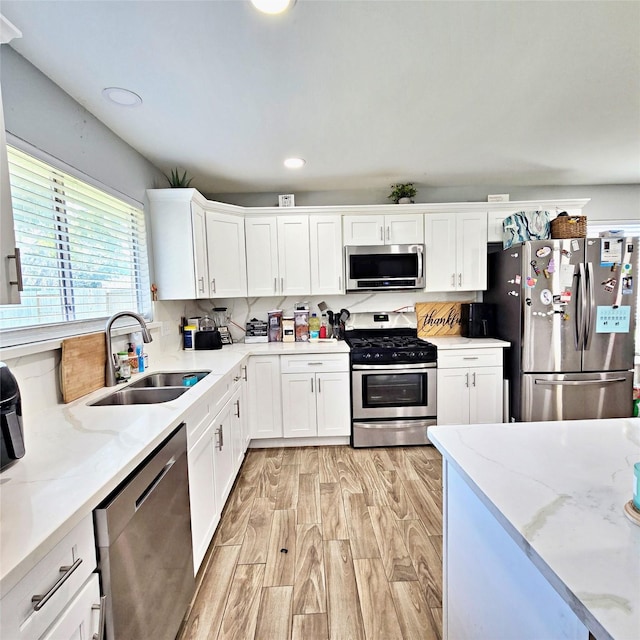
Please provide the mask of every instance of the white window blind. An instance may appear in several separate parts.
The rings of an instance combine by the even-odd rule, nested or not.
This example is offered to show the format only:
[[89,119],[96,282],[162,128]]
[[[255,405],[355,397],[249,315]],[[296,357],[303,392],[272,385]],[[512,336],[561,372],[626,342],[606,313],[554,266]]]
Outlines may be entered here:
[[24,288],[19,305],[0,306],[0,330],[83,321],[105,318],[120,310],[134,310],[149,318],[151,311],[145,223],[143,211],[77,178],[8,145],[8,154],[16,243],[21,251]]

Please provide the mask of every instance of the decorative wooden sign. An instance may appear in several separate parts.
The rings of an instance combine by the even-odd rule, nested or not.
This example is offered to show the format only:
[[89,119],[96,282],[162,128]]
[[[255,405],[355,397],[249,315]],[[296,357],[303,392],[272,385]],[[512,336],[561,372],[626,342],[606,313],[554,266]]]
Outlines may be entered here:
[[430,336],[452,336],[461,334],[461,303],[457,302],[447,302],[443,303],[416,303],[415,306],[417,322],[417,334],[419,338],[426,338]]

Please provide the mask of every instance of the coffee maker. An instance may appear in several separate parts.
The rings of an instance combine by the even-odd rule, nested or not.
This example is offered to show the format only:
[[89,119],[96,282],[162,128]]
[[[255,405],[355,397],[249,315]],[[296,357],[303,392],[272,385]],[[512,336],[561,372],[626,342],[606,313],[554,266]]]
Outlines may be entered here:
[[4,468],[25,455],[24,434],[23,436],[21,398],[17,381],[4,362],[0,362],[0,470]]

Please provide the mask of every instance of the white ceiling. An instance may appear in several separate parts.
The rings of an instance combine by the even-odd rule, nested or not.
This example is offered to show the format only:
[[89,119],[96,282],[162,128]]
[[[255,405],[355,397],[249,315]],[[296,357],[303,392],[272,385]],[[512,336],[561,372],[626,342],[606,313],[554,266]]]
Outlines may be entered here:
[[[479,2],[300,0],[286,15],[271,17],[256,12],[247,0],[63,1],[2,0],[1,12],[24,33],[10,45],[165,173],[175,166],[184,167],[204,193],[378,189],[396,181],[412,181],[424,186],[499,185],[563,185],[640,183],[640,2]],[[144,98],[141,108],[123,108],[106,102],[100,92],[109,85],[129,88]],[[306,167],[296,172],[283,168],[282,159],[294,155],[307,159]]]

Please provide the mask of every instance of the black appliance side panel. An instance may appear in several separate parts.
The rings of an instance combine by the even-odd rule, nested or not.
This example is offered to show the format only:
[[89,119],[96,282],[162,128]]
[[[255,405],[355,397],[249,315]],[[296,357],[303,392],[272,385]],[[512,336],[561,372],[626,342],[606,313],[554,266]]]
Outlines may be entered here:
[[509,342],[511,346],[504,350],[504,375],[509,381],[509,414],[511,419],[520,420],[521,393],[521,371],[523,323],[522,305],[526,303],[522,297],[524,289],[522,282],[522,245],[515,245],[509,249],[488,254],[488,289],[483,295],[483,301],[496,304],[496,334],[498,338]]

